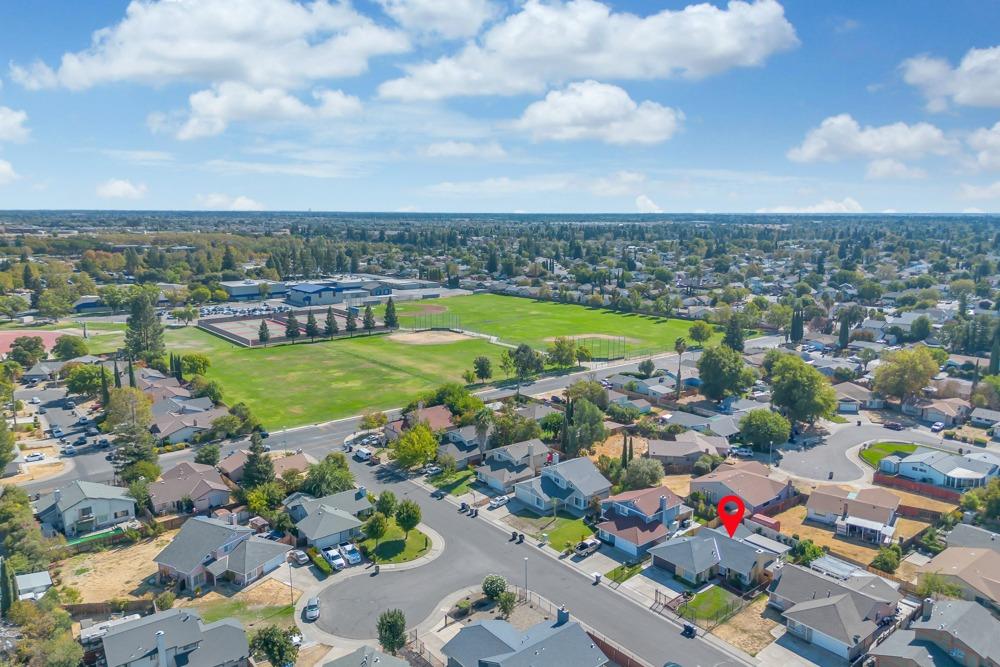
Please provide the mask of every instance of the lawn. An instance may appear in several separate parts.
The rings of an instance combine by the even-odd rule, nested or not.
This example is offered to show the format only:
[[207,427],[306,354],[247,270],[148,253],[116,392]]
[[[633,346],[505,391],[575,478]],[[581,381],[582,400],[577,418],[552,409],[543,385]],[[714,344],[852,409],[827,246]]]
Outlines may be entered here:
[[561,550],[568,544],[573,545],[593,535],[593,530],[585,524],[581,518],[575,517],[560,511],[554,518],[551,514],[542,516],[527,510],[519,510],[510,514],[507,520],[512,526],[520,531],[527,532],[539,539],[543,533],[548,535],[548,543],[554,548]]
[[869,445],[866,449],[861,450],[860,455],[863,460],[873,467],[877,469],[881,460],[887,456],[894,454],[908,455],[912,453],[917,449],[917,445],[913,444],[896,442],[880,442]]
[[622,583],[642,571],[646,564],[645,560],[634,563],[624,563],[612,569],[605,574],[605,578],[616,583]]
[[415,315],[441,315],[440,319],[445,322],[444,314],[454,315],[462,328],[497,336],[510,343],[526,343],[538,349],[547,348],[554,337],[565,336],[581,338],[625,337],[632,352],[640,349],[671,350],[677,337],[686,336],[692,322],[685,320],[621,313],[574,304],[567,304],[491,294],[483,294],[422,301],[397,303],[401,326],[411,326],[416,320]]
[[700,620],[713,621],[725,614],[738,599],[735,595],[718,586],[711,587],[697,594],[688,602],[681,605],[678,609],[678,614],[691,620]]
[[252,349],[239,347],[193,327],[168,330],[165,338],[169,352],[204,352],[213,362],[207,376],[222,383],[226,403],[246,402],[268,429],[276,429],[326,421],[362,413],[366,409],[385,409],[404,406],[420,392],[450,381],[461,381],[462,372],[471,367],[474,358],[481,355],[491,358],[496,369],[502,347],[472,338],[439,344],[414,345],[400,342],[391,336],[360,336],[353,338]]
[[204,622],[209,623],[226,618],[235,618],[248,627],[260,622],[285,626],[293,626],[294,608],[293,604],[256,606],[239,599],[223,599],[209,602],[203,604],[196,602],[190,605],[198,611]]
[[476,475],[474,471],[470,469],[456,471],[448,476],[443,473],[430,477],[427,481],[436,488],[454,496],[460,496],[469,492],[476,479]]
[[374,539],[367,539],[360,543],[372,560],[380,564],[404,563],[414,560],[424,555],[429,551],[431,544],[430,539],[423,533],[416,529],[410,531],[408,538],[404,539],[404,532],[396,523],[394,518],[389,519],[390,524],[386,533],[379,541],[377,547]]

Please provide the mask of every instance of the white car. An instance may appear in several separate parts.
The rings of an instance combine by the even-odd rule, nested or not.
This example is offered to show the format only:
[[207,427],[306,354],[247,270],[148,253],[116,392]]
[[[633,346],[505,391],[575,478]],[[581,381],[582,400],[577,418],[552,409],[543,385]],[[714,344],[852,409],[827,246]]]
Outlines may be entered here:
[[939,421],[934,423],[931,427],[931,431],[937,433],[935,432],[939,432],[945,428],[945,424],[943,422]]
[[753,457],[754,453],[752,449],[748,447],[738,447],[733,450],[733,454],[740,457]]
[[304,609],[304,616],[306,620],[313,621],[317,620],[320,615],[320,603],[318,598],[310,598],[307,602],[307,604]]
[[361,562],[362,558],[361,554],[355,545],[349,542],[339,544],[339,551],[350,564],[357,564]]
[[442,472],[442,468],[437,465],[429,465],[424,468],[424,473],[428,476],[432,476],[440,474]]
[[345,569],[348,565],[336,547],[329,547],[322,552],[333,568],[338,571]]
[[292,550],[289,554],[291,560],[299,565],[304,565],[309,564],[310,560],[308,556],[304,551],[295,549],[297,550]]
[[510,500],[509,496],[505,495],[501,495],[495,497],[490,500],[489,505],[489,509],[495,509],[507,504]]
[[30,400],[30,404],[37,405],[41,403],[41,399],[37,396],[33,396]]
[[25,462],[35,462],[44,460],[44,454],[39,452],[28,454],[25,458]]

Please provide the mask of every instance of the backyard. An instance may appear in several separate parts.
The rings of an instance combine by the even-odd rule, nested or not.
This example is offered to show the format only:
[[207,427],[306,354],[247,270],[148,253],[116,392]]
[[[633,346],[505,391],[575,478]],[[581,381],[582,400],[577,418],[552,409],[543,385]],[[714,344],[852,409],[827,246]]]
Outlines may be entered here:
[[396,523],[394,518],[390,518],[388,528],[384,536],[377,542],[373,539],[366,539],[358,544],[373,561],[382,564],[390,564],[407,562],[417,559],[424,555],[430,550],[431,542],[427,536],[417,529],[411,530],[407,538],[404,532]]
[[776,610],[768,606],[768,597],[766,593],[758,596],[742,610],[723,623],[712,629],[712,633],[732,645],[751,655],[755,655],[775,640],[770,631],[782,623],[781,615]]
[[562,550],[567,544],[572,545],[593,535],[593,530],[584,523],[582,518],[575,517],[560,511],[556,516],[548,515],[542,516],[525,509],[512,509],[510,514],[505,519],[511,526],[519,531],[527,533],[540,540],[543,533],[548,535],[548,543],[557,549]]
[[877,469],[881,460],[887,456],[894,454],[898,454],[904,456],[911,454],[917,449],[917,445],[911,443],[889,442],[878,442],[870,445],[860,451],[860,457],[872,467]]
[[[774,519],[780,522],[783,534],[796,535],[802,539],[809,539],[819,546],[827,547],[834,555],[841,555],[862,563],[868,563],[877,555],[879,548],[875,544],[846,539],[836,535],[833,527],[811,522],[805,523],[806,507],[800,504],[775,516]],[[897,517],[895,537],[906,539],[926,529],[930,523]]]
[[134,599],[153,596],[163,590],[158,585],[149,583],[157,574],[157,565],[152,559],[168,545],[178,531],[173,529],[156,538],[128,545],[75,555],[54,565],[53,569],[59,569],[63,586],[78,590],[81,594],[81,603],[98,602],[114,599]]

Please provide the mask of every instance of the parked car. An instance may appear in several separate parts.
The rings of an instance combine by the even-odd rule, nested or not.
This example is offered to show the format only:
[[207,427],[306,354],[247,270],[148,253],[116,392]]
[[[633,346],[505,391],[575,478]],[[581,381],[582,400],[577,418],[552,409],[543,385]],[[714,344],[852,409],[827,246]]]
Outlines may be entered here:
[[361,553],[353,543],[347,542],[339,544],[339,551],[350,564],[357,564],[361,562],[362,558]]
[[290,552],[290,557],[292,561],[299,565],[304,565],[309,564],[310,560],[308,556],[305,552],[301,550],[295,549]]
[[505,495],[501,495],[495,497],[490,500],[489,505],[489,509],[495,509],[507,504],[510,500],[509,496]]
[[52,429],[52,436],[55,438],[62,438],[65,434],[62,428],[57,426]]
[[372,456],[372,451],[365,447],[357,447],[354,452],[354,457],[359,461],[368,461]]
[[44,454],[37,452],[29,454],[25,457],[25,461],[29,462],[33,462],[40,461],[44,460]]
[[34,396],[30,399],[30,403],[36,405],[40,404],[41,402],[40,398],[38,396]]
[[101,438],[95,442],[95,447],[99,449],[106,449],[110,447],[110,440],[107,438]]
[[742,446],[744,447],[737,447],[732,450],[733,454],[740,457],[753,457],[754,453],[752,449],[749,447]]
[[76,424],[81,425],[89,424],[90,420],[88,417],[85,416],[81,416],[76,420]]
[[82,446],[87,443],[87,439],[85,435],[80,435],[74,440],[72,444],[76,446]]
[[890,421],[885,423],[884,426],[885,428],[896,431],[902,431],[904,427],[901,423],[897,422]]
[[578,543],[574,549],[575,555],[582,557],[589,556],[598,550],[600,546],[600,541],[595,538],[588,538]]
[[683,627],[682,635],[686,637],[695,637],[697,634],[695,626],[689,623],[685,623]]
[[333,568],[338,571],[347,568],[347,563],[336,547],[329,547],[323,551],[324,556]]
[[76,407],[75,401],[71,399],[67,399],[65,403],[65,406],[70,409],[72,409]]
[[86,435],[90,437],[98,436],[100,433],[99,429],[95,427],[91,426],[86,431]]
[[428,476],[432,476],[440,474],[442,472],[442,468],[440,466],[431,464],[425,467],[423,472]]
[[40,414],[46,414],[47,410],[44,406],[40,406],[37,411],[39,415]]
[[938,432],[944,429],[945,428],[945,424],[943,422],[939,421],[934,423],[931,427],[931,431],[934,432]]
[[304,616],[307,621],[314,621],[318,619],[320,615],[320,604],[319,599],[314,597],[309,599],[304,609]]
[[71,445],[68,445],[62,449],[62,454],[66,456],[72,456],[76,455],[77,451],[75,446]]

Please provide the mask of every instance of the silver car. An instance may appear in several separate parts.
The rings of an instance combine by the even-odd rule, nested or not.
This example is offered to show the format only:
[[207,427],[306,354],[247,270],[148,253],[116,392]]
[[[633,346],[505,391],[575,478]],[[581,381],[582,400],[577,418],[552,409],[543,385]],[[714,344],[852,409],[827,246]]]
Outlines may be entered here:
[[309,621],[314,621],[318,619],[320,615],[320,604],[319,599],[314,597],[309,599],[304,609],[304,618]]

